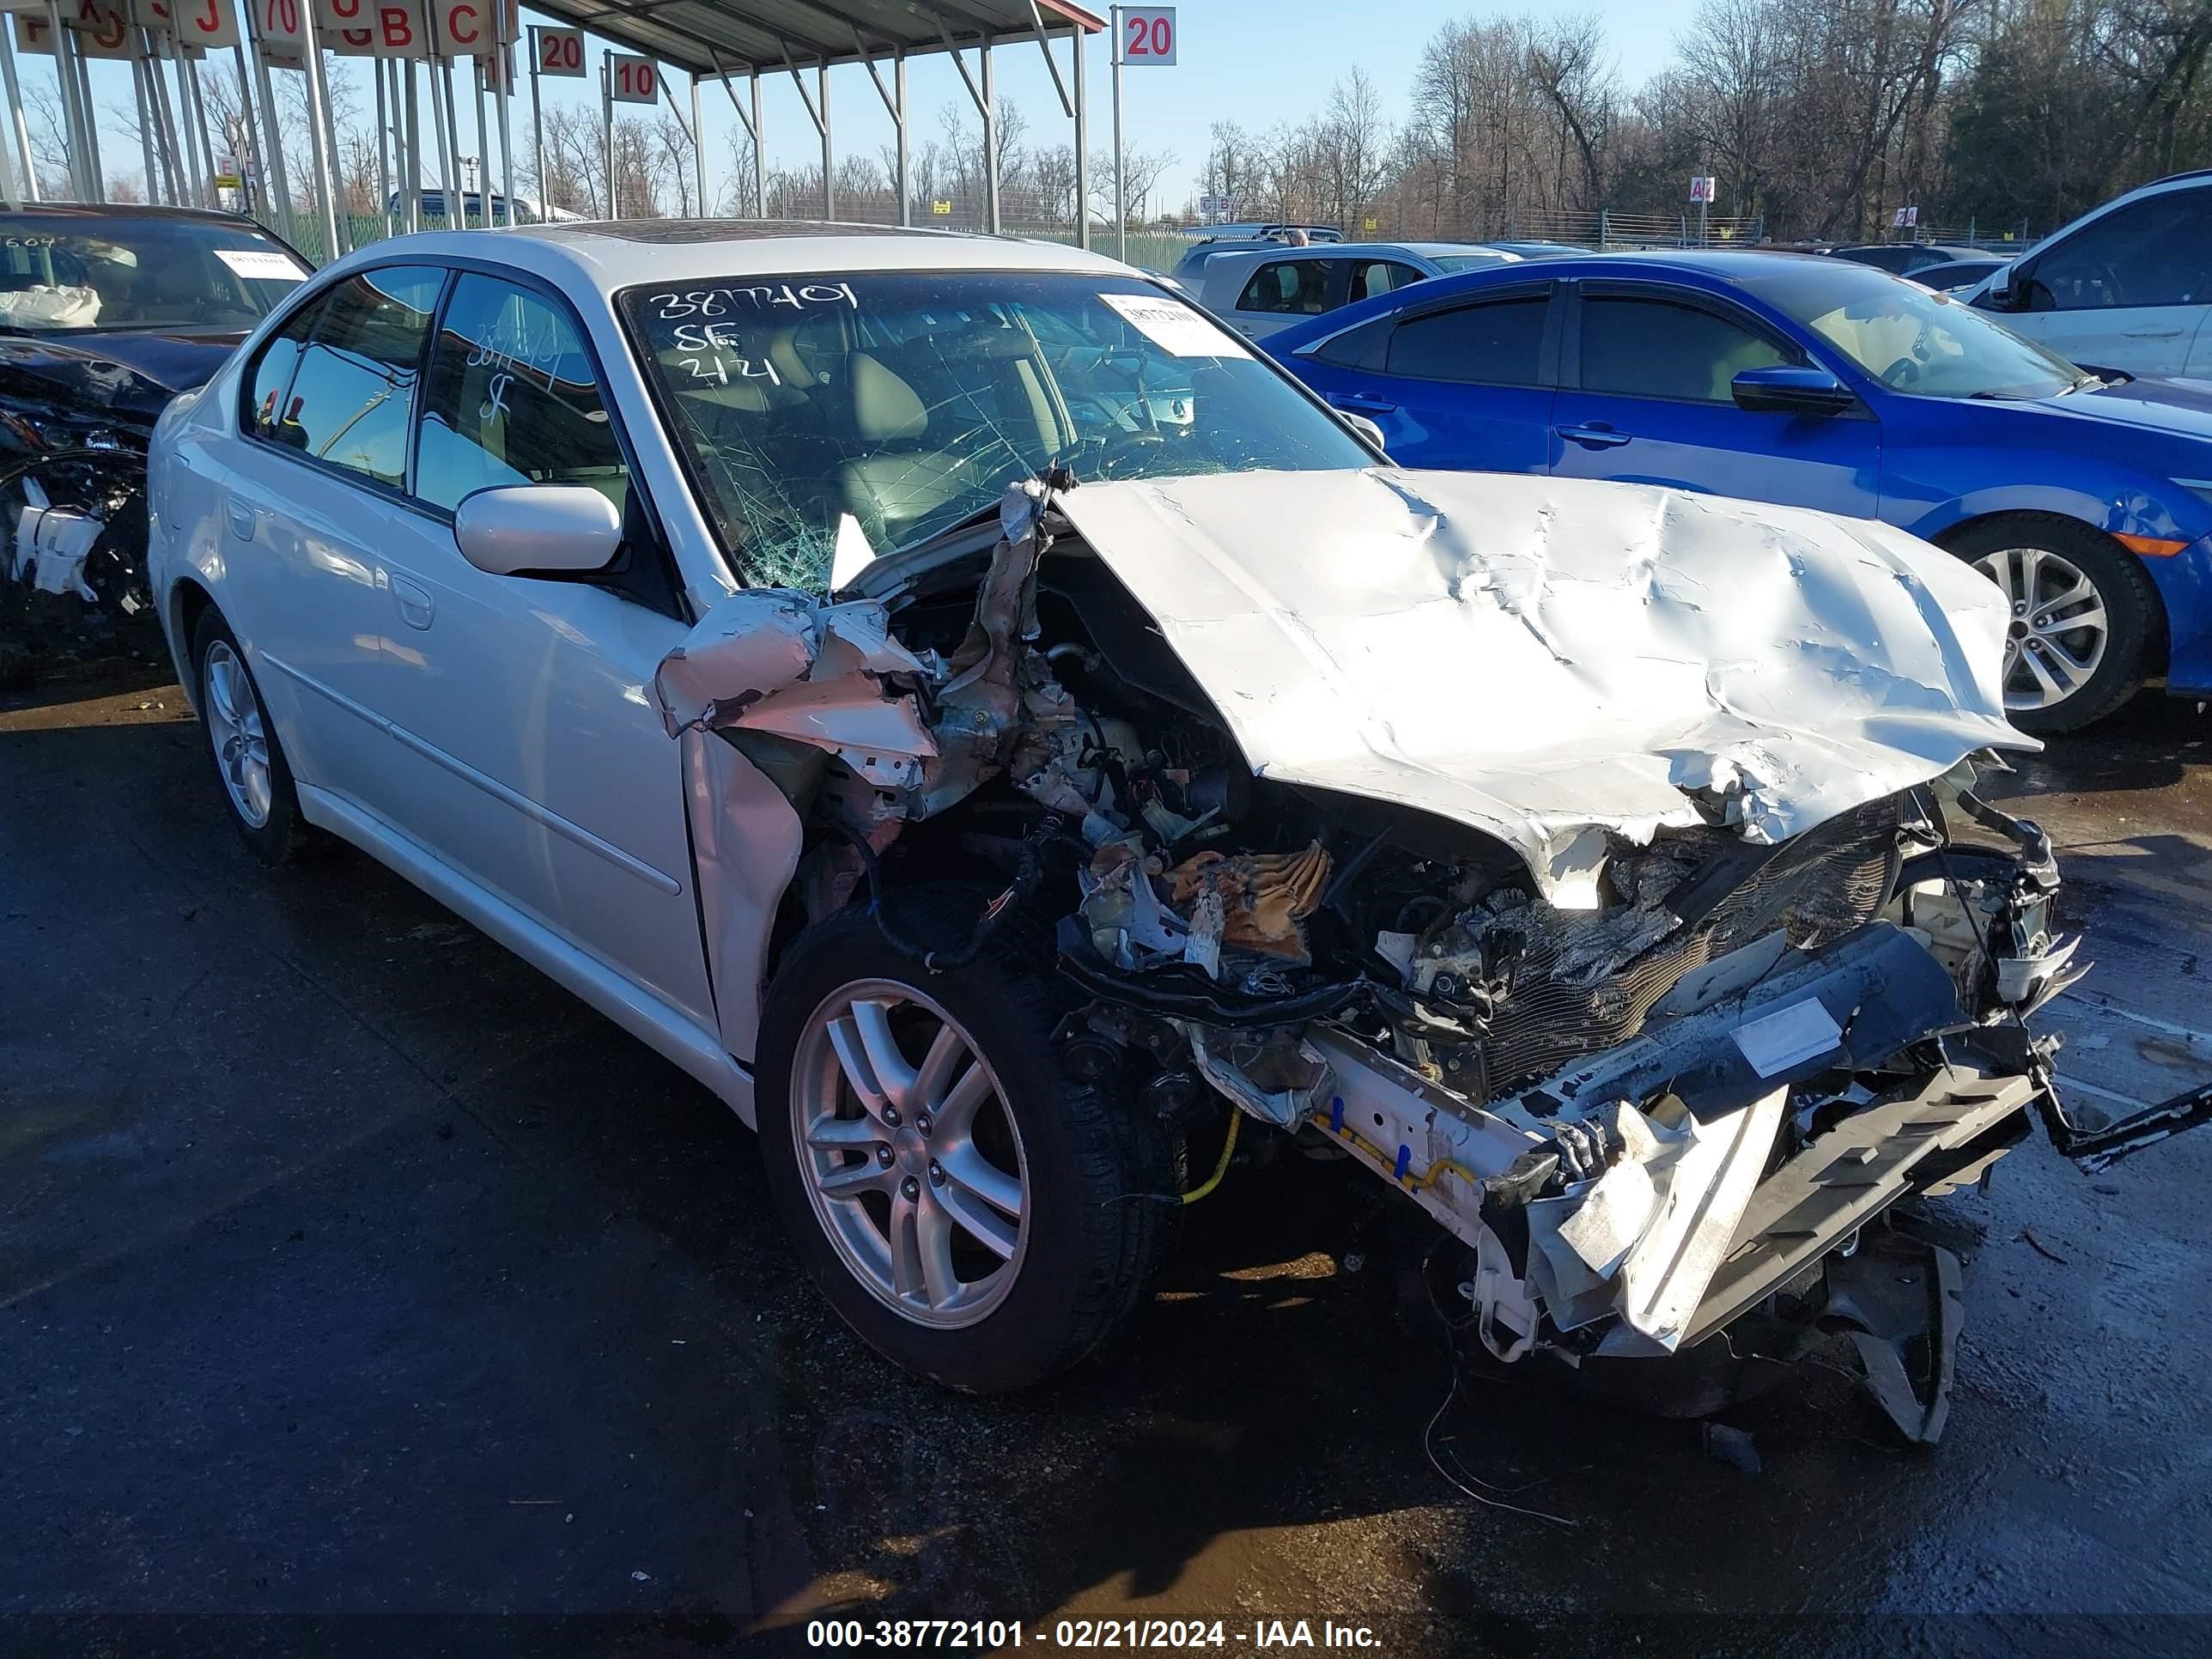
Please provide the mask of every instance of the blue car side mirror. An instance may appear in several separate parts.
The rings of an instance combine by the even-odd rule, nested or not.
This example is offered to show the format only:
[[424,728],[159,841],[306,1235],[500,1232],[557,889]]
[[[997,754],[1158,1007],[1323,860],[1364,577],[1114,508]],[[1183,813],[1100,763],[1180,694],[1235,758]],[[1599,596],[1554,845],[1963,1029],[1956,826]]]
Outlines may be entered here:
[[1778,364],[1747,369],[1735,374],[1731,382],[1732,397],[1740,408],[1751,412],[1774,412],[1826,416],[1839,413],[1850,406],[1855,397],[1831,372],[1815,366]]

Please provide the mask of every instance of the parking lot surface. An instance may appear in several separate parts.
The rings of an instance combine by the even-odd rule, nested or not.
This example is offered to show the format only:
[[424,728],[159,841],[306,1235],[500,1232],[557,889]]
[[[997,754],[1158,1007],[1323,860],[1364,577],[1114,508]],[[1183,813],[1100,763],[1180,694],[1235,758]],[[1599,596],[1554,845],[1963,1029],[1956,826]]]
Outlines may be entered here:
[[[698,1086],[369,860],[342,848],[272,874],[231,833],[180,693],[155,678],[81,675],[0,703],[0,1650],[283,1648],[702,1653],[793,1643],[823,1613],[1019,1620],[1032,1647],[1064,1617],[1219,1618],[1234,1652],[1267,1620],[1364,1626],[1384,1651],[2179,1651],[2212,1637],[2212,1453],[2202,1397],[2212,1359],[2212,1133],[2183,1138],[2090,1178],[2032,1140],[1975,1191],[1930,1207],[1942,1239],[1965,1255],[1968,1310],[1948,1437],[1929,1453],[1897,1449],[1844,1369],[1814,1365],[1727,1421],[1752,1436],[1758,1470],[1709,1454],[1703,1431],[1504,1383],[1471,1383],[1449,1402],[1443,1349],[1401,1297],[1389,1243],[1365,1194],[1320,1165],[1241,1170],[1191,1215],[1181,1256],[1122,1340],[1060,1383],[1017,1400],[961,1398],[908,1379],[860,1346],[802,1282],[769,1210],[751,1136]],[[2055,1010],[2069,1079],[2121,1099],[2161,1098],[2212,1072],[2212,715],[2152,701],[2026,767],[1997,791],[2053,830],[2095,972]]]

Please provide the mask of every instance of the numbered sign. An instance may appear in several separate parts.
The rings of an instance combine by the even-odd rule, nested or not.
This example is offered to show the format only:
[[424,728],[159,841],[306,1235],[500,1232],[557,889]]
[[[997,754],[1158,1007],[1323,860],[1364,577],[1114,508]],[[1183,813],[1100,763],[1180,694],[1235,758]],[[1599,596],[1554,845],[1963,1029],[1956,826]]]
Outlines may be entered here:
[[[488,55],[497,51],[496,22],[491,0],[433,0],[433,49],[438,55],[454,58]],[[517,0],[509,0],[507,9],[506,31],[508,40],[515,38],[520,17]]]
[[495,52],[478,58],[479,84],[483,91],[492,94],[514,91],[513,52],[511,48],[505,53]]
[[257,42],[273,51],[269,54],[271,65],[281,67],[304,66],[303,52],[307,39],[307,15],[305,0],[248,0],[248,15]]
[[375,52],[376,38],[374,0],[314,0],[313,8],[318,39],[325,48],[339,54],[356,56],[371,55]]
[[1711,204],[1716,200],[1716,179],[1710,176],[1699,176],[1691,179],[1689,198],[1692,202]]
[[1177,33],[1175,7],[1146,8],[1117,8],[1117,41],[1122,63],[1128,66],[1173,66],[1176,61]]
[[657,67],[650,58],[623,53],[609,53],[611,97],[616,101],[652,105],[658,101],[660,88]]
[[132,0],[130,8],[131,21],[156,35],[173,36],[175,30],[170,0]]
[[429,57],[428,26],[422,0],[366,0],[372,33],[372,54],[381,58],[421,59]]
[[76,0],[73,15],[65,5],[63,16],[76,36],[75,46],[82,56],[90,58],[125,59],[139,55],[128,15],[122,0]]
[[532,30],[533,57],[538,73],[542,76],[580,78],[586,75],[583,34],[580,29],[533,26]]
[[188,49],[236,46],[240,40],[239,16],[234,0],[173,0],[173,12],[179,39]]

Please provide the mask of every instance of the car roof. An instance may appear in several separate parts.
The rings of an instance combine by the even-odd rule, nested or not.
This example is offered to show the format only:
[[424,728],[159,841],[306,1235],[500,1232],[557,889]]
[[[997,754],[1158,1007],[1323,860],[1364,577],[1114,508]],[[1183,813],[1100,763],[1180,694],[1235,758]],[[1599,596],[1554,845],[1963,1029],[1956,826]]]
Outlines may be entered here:
[[129,218],[158,220],[191,221],[266,230],[246,215],[204,208],[143,204],[93,204],[63,202],[38,202],[0,210],[7,214],[93,220]]
[[578,221],[472,230],[436,230],[380,240],[338,263],[345,268],[429,257],[494,259],[550,278],[569,277],[607,295],[637,283],[870,271],[931,270],[1048,270],[1145,276],[1135,268],[1070,246],[958,232],[822,222],[657,219],[630,221]]

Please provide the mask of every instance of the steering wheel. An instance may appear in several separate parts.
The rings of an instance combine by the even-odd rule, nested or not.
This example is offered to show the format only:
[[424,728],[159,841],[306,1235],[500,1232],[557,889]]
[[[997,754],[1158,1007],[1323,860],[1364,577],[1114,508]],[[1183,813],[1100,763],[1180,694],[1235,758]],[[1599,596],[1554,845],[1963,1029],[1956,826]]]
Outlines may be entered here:
[[1882,372],[1880,378],[1884,384],[1894,389],[1904,390],[1918,382],[1922,377],[1923,363],[1913,356],[1899,357]]

